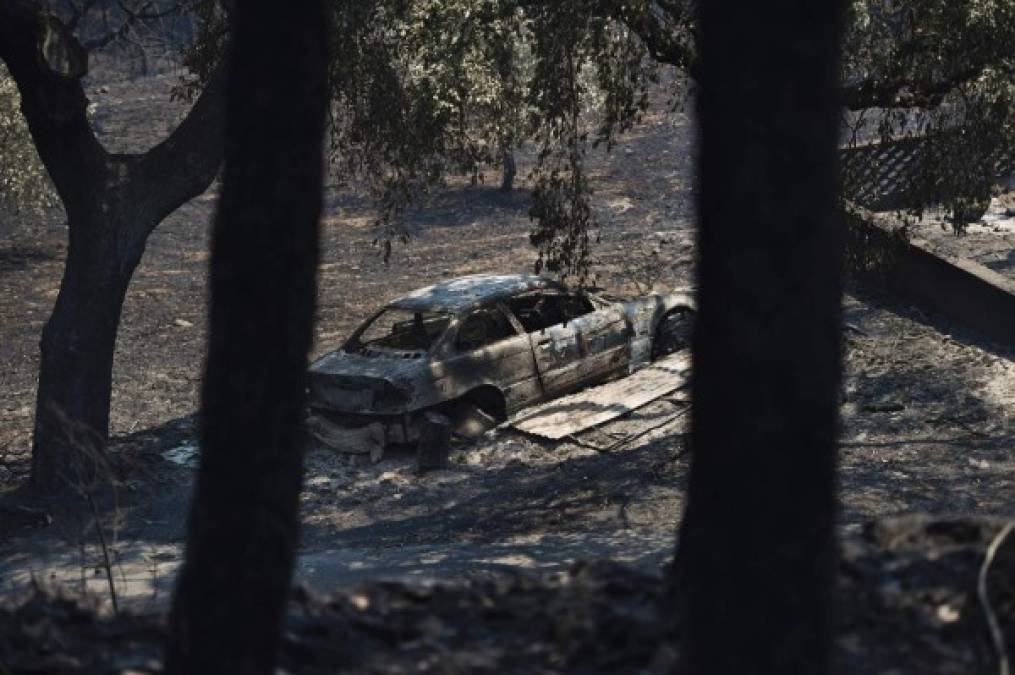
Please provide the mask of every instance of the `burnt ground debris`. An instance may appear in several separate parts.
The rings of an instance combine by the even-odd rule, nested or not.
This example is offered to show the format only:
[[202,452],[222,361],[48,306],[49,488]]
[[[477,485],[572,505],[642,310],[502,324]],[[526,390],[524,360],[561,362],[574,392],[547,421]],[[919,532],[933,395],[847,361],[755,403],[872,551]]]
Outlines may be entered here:
[[[322,596],[296,587],[290,600],[281,664],[286,672],[312,673],[487,672],[548,673],[668,673],[679,646],[680,628],[661,622],[662,578],[606,561],[581,562],[553,574],[502,572],[436,584],[372,583]],[[840,672],[955,673],[996,673],[998,655],[986,632],[983,610],[976,597],[976,579],[987,543],[1001,529],[999,521],[987,519],[937,520],[910,516],[851,529],[843,537],[844,549],[836,577],[839,603],[835,657]],[[72,600],[38,589],[17,605],[0,608],[0,661],[12,672],[112,673],[126,671],[160,672],[164,622],[154,613],[101,618]],[[1015,571],[1015,546],[1011,546],[990,571],[989,602],[1001,611],[1011,610],[1014,598],[1003,580]],[[1012,645],[1010,612],[1004,624]]]

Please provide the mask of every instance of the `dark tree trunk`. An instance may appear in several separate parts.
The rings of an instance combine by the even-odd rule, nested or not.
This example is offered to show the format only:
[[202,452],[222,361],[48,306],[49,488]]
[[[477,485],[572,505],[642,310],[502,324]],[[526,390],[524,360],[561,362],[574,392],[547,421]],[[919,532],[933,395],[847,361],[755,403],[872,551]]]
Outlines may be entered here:
[[41,11],[34,0],[6,0],[0,4],[0,54],[18,85],[22,110],[40,156],[55,185],[68,216],[69,245],[64,275],[55,308],[43,332],[32,463],[32,481],[43,490],[55,491],[65,487],[64,478],[75,478],[78,454],[84,445],[101,452],[107,439],[113,356],[118,325],[125,293],[152,230],[179,206],[208,188],[221,163],[222,75],[215,75],[186,118],[167,139],[142,155],[108,154],[95,138],[86,116],[87,101],[79,80],[87,73],[87,54],[65,25]]
[[[105,445],[108,426],[112,363],[117,329],[129,277],[110,269],[104,260],[113,252],[96,240],[71,243],[59,294],[51,316],[45,325],[40,343],[41,355],[31,475],[38,485],[49,486],[64,484],[78,485],[93,478],[91,471],[94,465],[80,454],[85,450],[100,450]],[[92,223],[93,228],[75,222],[71,233],[101,230]]]
[[700,3],[702,76],[698,99],[701,140],[699,159],[699,310],[694,337],[692,459],[688,508],[681,528],[675,572],[675,595],[684,643],[682,673],[828,673],[831,637],[830,602],[834,566],[835,452],[840,364],[841,240],[837,206],[838,69],[842,14],[841,2],[716,0]]
[[502,164],[503,170],[502,174],[501,191],[507,193],[513,190],[516,173],[516,163],[513,149],[509,147],[502,148]]
[[325,19],[321,0],[294,0],[283,7],[266,1],[235,4],[234,47],[229,89],[224,183],[213,235],[208,358],[203,386],[200,431],[202,451],[196,490],[189,518],[186,560],[180,574],[171,609],[167,673],[272,673],[298,540],[298,509],[302,472],[307,354],[311,344],[323,172],[323,138],[326,104],[326,48]]

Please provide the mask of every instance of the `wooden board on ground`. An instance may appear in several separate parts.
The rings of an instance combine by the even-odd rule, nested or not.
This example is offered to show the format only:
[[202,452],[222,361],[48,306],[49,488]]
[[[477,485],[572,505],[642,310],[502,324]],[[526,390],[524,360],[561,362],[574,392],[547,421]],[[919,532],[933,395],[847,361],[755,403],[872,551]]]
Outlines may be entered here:
[[574,394],[552,400],[522,412],[508,423],[518,430],[553,440],[557,440],[601,424],[628,413],[681,388],[689,383],[691,362],[689,350],[684,350],[656,361],[644,368],[624,378],[586,389]]

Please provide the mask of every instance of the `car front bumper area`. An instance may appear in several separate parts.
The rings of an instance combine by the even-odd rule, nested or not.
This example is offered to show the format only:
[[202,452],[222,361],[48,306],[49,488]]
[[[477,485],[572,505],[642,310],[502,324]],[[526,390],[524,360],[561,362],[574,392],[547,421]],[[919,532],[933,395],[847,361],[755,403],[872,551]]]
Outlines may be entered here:
[[366,415],[336,414],[319,410],[312,410],[306,422],[308,432],[313,438],[334,450],[349,455],[356,462],[377,462],[382,458],[386,447],[391,444],[407,444],[417,442],[420,430],[417,416],[410,413],[398,415]]

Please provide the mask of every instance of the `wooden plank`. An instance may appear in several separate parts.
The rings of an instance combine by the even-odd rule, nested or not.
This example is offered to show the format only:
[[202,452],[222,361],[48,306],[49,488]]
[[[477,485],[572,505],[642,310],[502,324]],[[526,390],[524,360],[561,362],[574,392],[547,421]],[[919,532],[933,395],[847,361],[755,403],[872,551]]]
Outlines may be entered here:
[[627,377],[590,388],[577,393],[547,402],[526,410],[509,422],[510,426],[527,433],[554,440],[558,440],[570,435],[601,424],[628,413],[683,387],[690,381],[690,350],[683,350],[657,361]]

